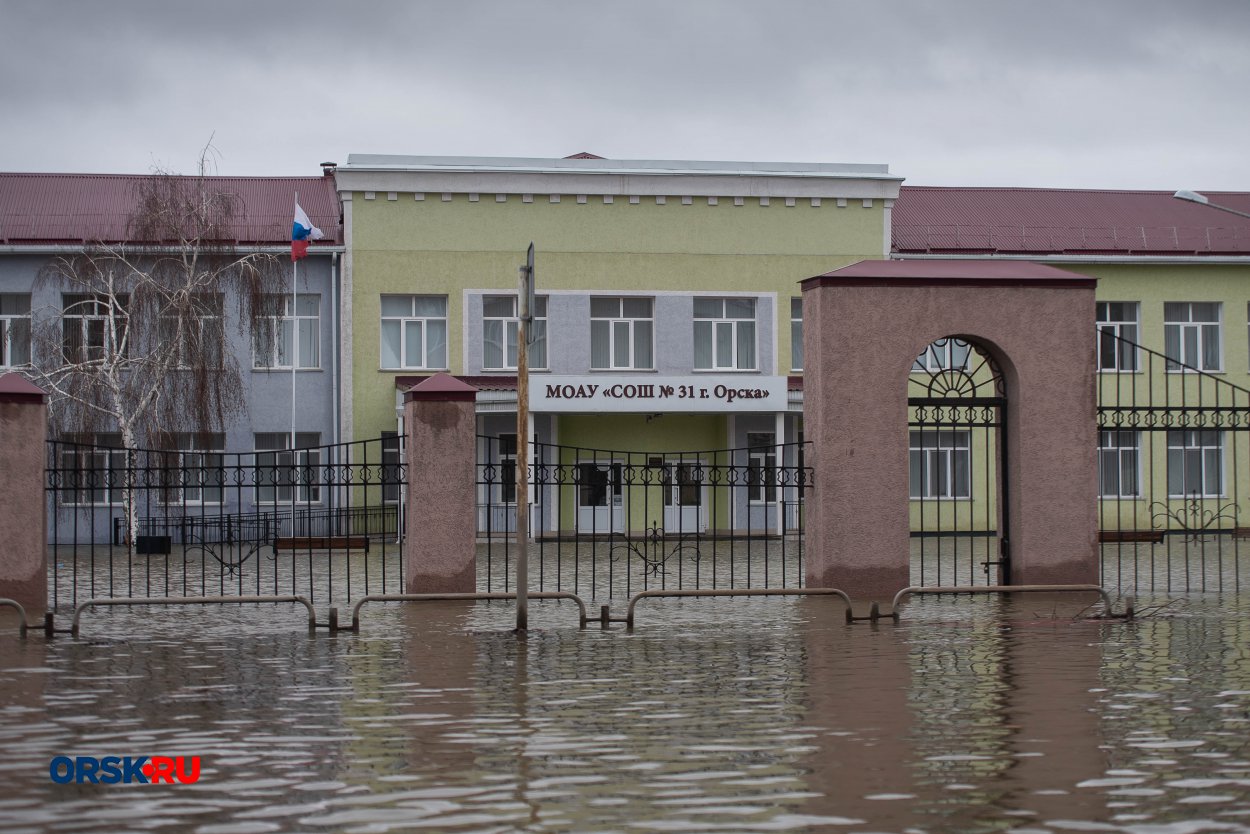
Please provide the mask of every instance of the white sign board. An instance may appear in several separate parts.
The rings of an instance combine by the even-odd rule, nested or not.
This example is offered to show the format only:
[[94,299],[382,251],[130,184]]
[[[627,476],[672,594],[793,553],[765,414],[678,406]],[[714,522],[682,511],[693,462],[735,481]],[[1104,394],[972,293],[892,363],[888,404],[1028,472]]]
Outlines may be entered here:
[[655,413],[666,412],[737,413],[785,411],[787,407],[787,377],[781,376],[694,374],[686,376],[626,375],[605,374],[572,376],[532,374],[529,387],[529,408],[534,413],[607,412]]

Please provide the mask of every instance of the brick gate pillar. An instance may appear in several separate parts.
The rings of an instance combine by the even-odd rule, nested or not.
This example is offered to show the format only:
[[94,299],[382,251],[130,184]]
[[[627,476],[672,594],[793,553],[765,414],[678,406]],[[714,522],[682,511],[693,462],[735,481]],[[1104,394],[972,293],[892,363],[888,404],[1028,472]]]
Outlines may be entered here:
[[45,482],[47,409],[45,393],[20,375],[11,373],[0,377],[0,482],[0,540],[5,544],[0,550],[0,597],[13,599],[22,604],[31,618],[40,615],[47,607],[47,536]]
[[1095,374],[1095,279],[1032,262],[951,261],[866,261],[803,281],[805,434],[811,442],[815,482],[805,507],[807,584],[842,588],[853,597],[888,601],[896,591],[911,584],[907,380],[912,363],[936,338],[965,338],[987,349],[1002,370],[1008,402],[1004,449],[1012,584],[1082,584],[1098,582]]
[[407,593],[471,593],[476,591],[476,428],[475,405],[477,389],[446,374],[436,374],[405,393],[406,464],[407,468],[406,528],[403,549]]

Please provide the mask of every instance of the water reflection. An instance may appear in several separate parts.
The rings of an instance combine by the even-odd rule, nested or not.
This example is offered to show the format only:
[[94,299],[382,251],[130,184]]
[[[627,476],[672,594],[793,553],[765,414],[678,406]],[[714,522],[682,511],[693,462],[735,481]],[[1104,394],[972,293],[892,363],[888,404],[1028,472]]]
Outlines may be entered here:
[[[909,604],[903,623],[847,626],[833,600],[672,600],[652,604],[635,633],[576,631],[564,603],[536,603],[530,617],[537,631],[521,642],[507,631],[512,615],[506,604],[376,606],[361,636],[307,638],[298,611],[231,606],[229,624],[204,609],[100,612],[82,641],[0,638],[0,819],[5,830],[334,831],[1035,831],[1100,830],[1155,834],[1250,830],[1250,610],[1246,599],[1196,601],[1140,623],[1072,621],[1080,602],[926,597]],[[55,755],[139,755],[201,755],[204,771],[197,785],[55,785],[48,778],[48,762]]]

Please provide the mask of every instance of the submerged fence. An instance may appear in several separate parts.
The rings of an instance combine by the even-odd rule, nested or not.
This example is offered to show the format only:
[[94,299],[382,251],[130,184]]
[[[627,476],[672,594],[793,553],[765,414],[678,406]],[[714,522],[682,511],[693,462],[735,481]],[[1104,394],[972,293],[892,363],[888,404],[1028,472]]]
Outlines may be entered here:
[[1108,325],[1101,331],[1098,382],[1098,431],[1099,537],[1103,585],[1126,593],[1145,591],[1173,592],[1238,591],[1250,575],[1250,532],[1247,499],[1250,494],[1250,445],[1250,391],[1196,366],[1210,367],[1216,354],[1210,341],[1215,332],[1195,325],[1176,329],[1165,355],[1135,344]]
[[143,597],[301,594],[316,602],[344,602],[360,594],[395,592],[402,589],[402,490],[407,476],[399,437],[325,446],[301,446],[297,434],[295,446],[247,453],[216,451],[210,442],[188,442],[175,449],[117,449],[57,441],[48,442],[47,493],[51,606],[58,608],[90,598],[137,596]]
[[[569,591],[594,599],[619,598],[653,588],[748,588],[801,587],[804,581],[802,504],[813,486],[812,470],[805,465],[805,444],[762,442],[742,448],[680,452],[635,452],[535,443],[531,471],[529,563],[532,589]],[[514,589],[513,565],[517,554],[515,441],[510,437],[479,437],[478,479],[479,585],[488,592]]]
[[[182,437],[172,448],[131,450],[50,440],[46,465],[50,602],[55,609],[91,598],[300,594],[319,604],[344,604],[361,596],[404,591],[405,492],[410,472],[399,436],[328,446],[308,445],[300,435],[273,435],[257,452],[225,453],[211,436]],[[820,495],[804,443],[775,443],[772,433],[760,433],[738,448],[675,452],[642,452],[534,443],[530,459],[530,588],[577,593],[587,599],[618,599],[650,589],[800,588],[805,582],[804,504]],[[1239,592],[1250,573],[1250,446],[1250,391],[1181,359],[1202,358],[1202,330],[1158,354],[1107,328],[1100,334],[1097,409],[1098,553],[1102,586],[1123,593]],[[1011,582],[1011,519],[1007,517],[1006,440],[1010,393],[973,346],[951,339],[941,355],[912,370],[907,431],[912,585],[1005,584]],[[517,487],[515,434],[478,437],[476,477],[476,588],[486,592],[515,591]]]

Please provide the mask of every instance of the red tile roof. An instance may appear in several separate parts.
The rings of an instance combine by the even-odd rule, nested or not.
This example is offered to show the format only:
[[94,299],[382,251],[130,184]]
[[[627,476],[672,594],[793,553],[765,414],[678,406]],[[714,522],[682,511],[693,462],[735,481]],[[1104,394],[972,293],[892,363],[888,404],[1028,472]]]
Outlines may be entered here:
[[1017,260],[982,260],[974,259],[910,260],[864,260],[803,281],[804,289],[814,286],[859,286],[868,285],[901,286],[928,285],[935,283],[980,286],[1031,286],[1035,287],[1080,286],[1094,287],[1095,279],[1049,265]]
[[[454,375],[454,379],[471,386],[479,391],[517,391],[517,378],[514,374],[510,376],[468,375]],[[395,385],[397,389],[406,391],[419,385],[431,379],[435,375],[400,375],[395,377]]]
[[[892,213],[893,249],[896,253],[964,254],[1017,254],[1041,256],[1052,254],[1169,255],[1250,255],[1250,219],[1175,198],[1170,191],[1112,191],[1052,189],[903,186]],[[1250,213],[1250,192],[1203,192],[1214,203]]]
[[[134,211],[138,186],[151,175],[0,173],[0,243],[13,244],[108,242],[128,240],[128,219]],[[209,177],[213,188],[239,196],[241,211],[233,233],[237,242],[249,244],[282,244],[290,241],[296,191],[300,202],[314,224],[326,234],[321,245],[342,243],[340,208],[333,176],[310,177]]]

